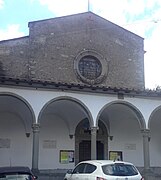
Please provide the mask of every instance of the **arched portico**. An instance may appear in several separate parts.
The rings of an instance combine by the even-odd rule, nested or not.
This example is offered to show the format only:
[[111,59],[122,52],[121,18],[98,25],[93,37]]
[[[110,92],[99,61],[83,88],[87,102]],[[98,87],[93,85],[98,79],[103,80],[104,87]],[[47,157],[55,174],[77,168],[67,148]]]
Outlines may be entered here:
[[25,165],[31,167],[32,151],[32,125],[35,121],[35,117],[32,109],[30,105],[25,99],[18,95],[13,93],[9,93],[5,92],[6,93],[0,93],[0,147],[0,162],[1,166],[20,165]]
[[[158,107],[154,109],[150,116],[148,123],[148,127],[150,131],[150,152],[151,166],[154,167],[160,167],[161,165],[161,146],[160,142],[161,138],[161,133],[160,129],[161,125],[161,106],[158,106]],[[159,170],[160,172],[160,169]]]
[[[111,107],[115,107],[115,110],[117,109],[118,111],[119,107],[124,107],[124,110],[126,107],[127,112],[134,116],[138,122],[140,127],[140,129],[146,129],[146,124],[143,116],[139,109],[132,104],[128,102],[124,101],[113,101],[107,104],[102,108],[98,114],[96,122],[97,125],[100,118],[102,118],[104,112],[105,113],[106,113],[108,109],[113,109],[114,111],[114,108]],[[108,120],[109,119],[105,120],[108,121]]]
[[[144,168],[145,171],[149,170],[150,166],[149,149],[149,132],[147,128],[146,130],[146,124],[143,116],[139,109],[137,108],[132,104],[128,102],[122,101],[115,101],[105,105],[100,111],[97,118],[97,122],[98,122],[100,118],[101,120],[107,124],[108,124],[109,132],[109,136],[111,137],[112,135],[113,139],[109,144],[109,150],[112,151],[118,151],[121,153],[121,157],[123,157],[123,160],[132,162],[139,167],[142,167],[143,165],[141,162],[144,162]],[[139,158],[134,158],[137,156]]]
[[86,160],[92,159],[91,148],[95,148],[96,150],[96,159],[107,159],[108,149],[108,132],[106,127],[102,121],[99,121],[99,128],[96,129],[96,139],[93,139],[97,142],[93,142],[95,145],[95,147],[91,146],[92,142],[92,131],[87,118],[85,118],[77,125],[75,135],[75,140],[76,160],[76,164],[81,161]]
[[[40,166],[41,169],[46,169],[57,168],[58,166],[63,169],[66,168],[67,164],[61,163],[60,155],[60,151],[63,150],[70,150],[74,151],[75,149],[75,130],[78,123],[83,119],[88,118],[89,120],[90,126],[93,127],[93,121],[92,116],[90,112],[86,106],[79,100],[72,97],[67,96],[60,97],[53,99],[45,104],[45,105],[42,109],[39,115],[38,121],[40,125],[41,129],[40,130],[39,160],[41,165]],[[71,165],[72,168],[74,162],[68,164],[68,169]]]

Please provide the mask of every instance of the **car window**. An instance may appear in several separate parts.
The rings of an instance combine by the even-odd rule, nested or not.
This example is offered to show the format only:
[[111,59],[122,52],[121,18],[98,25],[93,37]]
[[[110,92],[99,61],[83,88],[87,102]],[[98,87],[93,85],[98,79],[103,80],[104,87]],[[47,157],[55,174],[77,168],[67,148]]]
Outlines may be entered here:
[[6,175],[8,174],[2,174],[4,175],[0,175],[0,180],[32,180],[30,175],[24,174],[12,174]]
[[92,173],[96,170],[96,166],[91,164],[86,164],[85,168],[84,173],[88,173],[86,174]]
[[84,173],[84,169],[86,164],[85,163],[81,163],[83,164],[79,164],[73,171],[73,174],[80,173],[78,174],[83,173]]
[[114,164],[106,165],[102,166],[102,171],[103,169],[104,174],[108,175],[117,176],[130,176],[137,175],[138,173],[138,172],[134,166],[132,165],[121,163],[116,163]]

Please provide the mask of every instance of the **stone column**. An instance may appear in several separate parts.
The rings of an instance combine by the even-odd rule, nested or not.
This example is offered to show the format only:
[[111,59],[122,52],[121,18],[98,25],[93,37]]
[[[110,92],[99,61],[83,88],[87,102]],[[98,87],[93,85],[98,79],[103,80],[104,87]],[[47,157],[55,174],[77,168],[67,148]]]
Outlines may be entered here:
[[97,129],[99,128],[96,127],[92,127],[91,130],[91,159],[94,160],[97,158],[97,142],[96,144],[97,140]]
[[144,169],[142,173],[145,178],[145,180],[150,180],[152,177],[152,179],[154,178],[154,174],[153,173],[150,169],[150,158],[149,149],[150,133],[149,129],[143,129],[142,131],[141,129],[142,136],[143,134],[143,147],[144,163]]
[[33,145],[32,160],[32,170],[35,172],[39,172],[38,167],[39,152],[39,136],[40,128],[40,124],[35,123],[35,125],[34,123],[32,127],[33,131]]

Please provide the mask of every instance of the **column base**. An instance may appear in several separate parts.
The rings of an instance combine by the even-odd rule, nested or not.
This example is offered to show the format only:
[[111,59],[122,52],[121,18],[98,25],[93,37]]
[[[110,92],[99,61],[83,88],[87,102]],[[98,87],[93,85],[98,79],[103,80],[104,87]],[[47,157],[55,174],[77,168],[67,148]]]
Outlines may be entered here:
[[155,180],[155,173],[150,169],[144,169],[141,173],[145,180]]
[[40,172],[38,169],[32,169],[33,174],[37,176],[41,173]]

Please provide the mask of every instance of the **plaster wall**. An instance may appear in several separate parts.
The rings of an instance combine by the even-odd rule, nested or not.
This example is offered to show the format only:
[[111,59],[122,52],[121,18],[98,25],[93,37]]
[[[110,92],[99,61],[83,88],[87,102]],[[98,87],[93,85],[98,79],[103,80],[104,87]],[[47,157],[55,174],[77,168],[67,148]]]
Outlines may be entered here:
[[159,117],[159,121],[154,122],[154,123],[152,122],[151,126],[150,130],[151,128],[151,136],[149,145],[150,147],[150,155],[151,159],[150,157],[151,166],[155,166],[153,167],[157,166],[160,167],[161,157],[160,152],[161,154],[161,142],[160,144],[161,139],[160,126],[161,128],[160,123],[160,119]]
[[[74,150],[75,139],[69,139],[69,133],[66,126],[64,121],[59,118],[52,117],[52,119],[46,116],[44,120],[43,120],[41,124],[40,137],[40,152],[39,156],[40,160],[39,161],[40,169],[62,168],[63,169],[70,168],[74,168],[74,163],[68,164],[61,164],[59,161],[59,156],[60,150]],[[11,148],[5,149],[0,148],[1,154],[1,161],[2,165],[9,165],[10,163],[13,165],[27,165],[31,167],[31,151],[32,153],[31,146],[32,136],[28,138],[25,136],[22,125],[18,125],[17,119],[14,120],[13,116],[8,115],[4,116],[1,115],[2,118],[5,117],[5,122],[3,128],[1,125],[1,137],[6,138],[11,138],[11,144],[13,145]],[[128,128],[124,126],[124,121],[126,124],[128,123],[120,118],[123,121],[119,124],[112,121],[112,127],[116,127],[110,131],[114,137],[113,141],[109,141],[109,150],[116,151],[123,151],[123,160],[127,160],[132,162],[138,166],[143,166],[142,143],[142,138],[138,129],[138,126],[134,122],[127,124]],[[51,148],[47,149],[43,148],[43,144],[45,140],[49,140],[56,141],[56,148]],[[154,148],[151,152],[156,154],[156,160],[159,155]],[[7,128],[9,123],[10,125],[7,132],[6,130],[6,126]],[[134,147],[130,150],[130,146]],[[14,128],[14,133],[12,132]],[[18,127],[18,131],[16,130]],[[11,129],[12,126],[12,131]],[[129,150],[128,148],[129,145]]]
[[[31,167],[32,157],[32,134],[27,138],[25,134],[25,131],[24,126],[22,123],[21,118],[16,115],[12,113],[6,112],[0,112],[0,141],[1,139],[0,147],[1,145],[0,152],[0,166],[11,166],[9,165],[16,166],[27,166]],[[6,147],[6,142],[9,145],[7,146]]]
[[141,167],[142,165],[143,167],[143,141],[139,125],[136,118],[134,117],[127,117],[126,115],[122,114],[118,113],[120,114],[116,114],[112,116],[112,118],[110,122],[111,132],[110,130],[110,135],[114,136],[112,141],[109,140],[109,151],[122,151],[123,153],[123,160],[132,162],[136,165]]
[[[39,144],[40,149],[39,158],[39,165],[40,169],[58,169],[56,168],[62,169],[66,169],[74,167],[74,163],[65,164],[60,162],[60,150],[75,150],[75,142],[74,138],[72,139],[69,138],[69,130],[66,124],[65,120],[64,120],[57,116],[50,114],[49,115],[45,115],[42,119],[41,125],[40,136],[40,140]],[[45,146],[45,142],[49,143]]]

